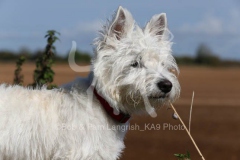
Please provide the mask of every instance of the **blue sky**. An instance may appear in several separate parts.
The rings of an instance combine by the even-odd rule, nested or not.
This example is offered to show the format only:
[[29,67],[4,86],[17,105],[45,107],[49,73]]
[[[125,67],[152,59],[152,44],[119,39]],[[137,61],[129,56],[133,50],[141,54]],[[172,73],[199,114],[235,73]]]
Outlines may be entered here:
[[112,14],[120,5],[129,10],[133,15],[136,21],[140,26],[144,26],[153,15],[163,12],[167,14],[169,28],[174,35],[173,44],[174,55],[195,55],[196,50],[200,43],[206,43],[213,51],[213,52],[223,58],[240,60],[240,0],[204,0],[200,1],[192,0],[159,0],[139,1],[133,0],[129,1],[117,0],[90,0],[86,1],[82,0],[43,0],[39,1],[27,0],[0,0],[0,50],[4,49],[16,51],[22,47],[26,47],[33,51],[39,49],[44,48],[45,42],[44,36],[47,30],[52,29],[59,31],[61,34],[60,38],[61,42],[56,42],[56,47],[59,54],[66,54],[71,47],[71,41],[75,40],[80,50],[92,52],[92,48],[91,44],[101,26]]

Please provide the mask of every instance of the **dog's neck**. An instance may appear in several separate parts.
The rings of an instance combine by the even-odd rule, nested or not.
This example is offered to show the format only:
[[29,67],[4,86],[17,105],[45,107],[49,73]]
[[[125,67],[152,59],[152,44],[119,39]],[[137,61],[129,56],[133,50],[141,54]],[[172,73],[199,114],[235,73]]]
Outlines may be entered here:
[[107,101],[107,100],[103,98],[103,97],[99,95],[95,87],[93,90],[94,94],[99,101],[102,106],[110,117],[114,120],[119,123],[125,123],[129,120],[131,116],[128,114],[124,113],[121,111],[118,112],[114,110],[115,109],[111,106],[110,105]]

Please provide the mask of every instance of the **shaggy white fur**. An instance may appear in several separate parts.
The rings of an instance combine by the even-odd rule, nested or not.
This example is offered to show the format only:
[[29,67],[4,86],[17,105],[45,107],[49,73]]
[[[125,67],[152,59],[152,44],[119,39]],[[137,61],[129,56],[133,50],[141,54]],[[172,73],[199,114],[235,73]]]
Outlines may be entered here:
[[44,88],[40,90],[34,90],[25,88],[18,86],[12,86],[0,85],[0,94],[1,98],[0,103],[0,159],[9,160],[19,159],[23,160],[54,159],[109,159],[117,159],[124,147],[123,141],[121,135],[118,134],[118,130],[113,129],[117,127],[111,118],[110,120],[97,100],[94,100],[93,112],[89,112],[86,108],[86,95],[75,91],[67,93],[57,90],[48,90]]
[[[91,160],[114,160],[119,158],[124,146],[123,140],[129,122],[120,124],[108,115],[95,96],[88,96],[92,91],[90,86],[94,86],[99,94],[117,111],[127,114],[131,114],[146,111],[146,104],[156,108],[165,104],[178,98],[180,91],[180,87],[176,75],[178,72],[178,68],[171,54],[171,47],[172,43],[169,40],[169,32],[167,28],[166,14],[155,15],[149,22],[143,30],[136,25],[131,15],[126,9],[119,7],[116,13],[113,17],[103,28],[99,36],[95,41],[95,57],[93,61],[93,70],[87,79],[79,78],[69,84],[64,85],[62,89],[47,90],[46,88],[40,88],[35,90],[18,86],[14,86],[0,85],[0,159],[9,160],[48,160],[52,159]],[[91,101],[91,109],[89,109],[89,101]]]

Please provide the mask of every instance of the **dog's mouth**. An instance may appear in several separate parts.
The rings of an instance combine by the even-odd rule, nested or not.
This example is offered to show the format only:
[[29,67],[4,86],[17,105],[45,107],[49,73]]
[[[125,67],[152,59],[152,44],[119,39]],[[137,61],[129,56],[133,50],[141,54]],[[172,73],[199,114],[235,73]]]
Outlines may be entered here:
[[162,99],[167,97],[167,95],[165,94],[163,95],[155,95],[157,96],[153,95],[148,96],[149,99]]

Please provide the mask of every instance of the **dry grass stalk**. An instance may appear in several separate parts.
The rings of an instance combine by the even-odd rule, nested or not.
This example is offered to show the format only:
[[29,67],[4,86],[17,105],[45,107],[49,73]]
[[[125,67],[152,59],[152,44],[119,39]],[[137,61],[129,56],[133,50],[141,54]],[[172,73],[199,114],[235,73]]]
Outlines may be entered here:
[[192,110],[194,97],[194,92],[193,90],[192,99],[190,110],[189,121],[189,134],[190,132],[191,126],[191,122]]
[[170,103],[171,106],[175,113],[175,115],[176,113],[180,121],[184,127],[184,128],[188,134],[194,145],[202,159],[202,160],[206,160],[205,159],[202,154],[194,140],[186,126],[177,112],[174,106]]

